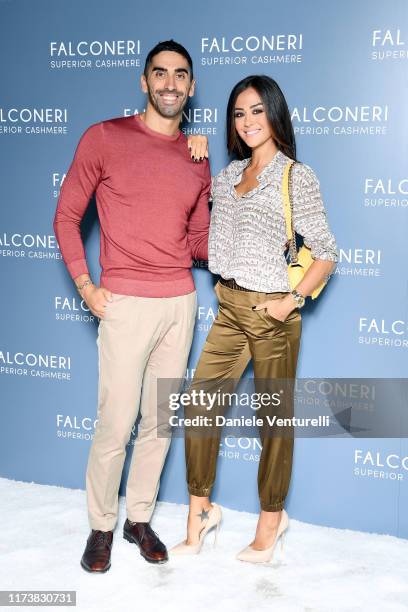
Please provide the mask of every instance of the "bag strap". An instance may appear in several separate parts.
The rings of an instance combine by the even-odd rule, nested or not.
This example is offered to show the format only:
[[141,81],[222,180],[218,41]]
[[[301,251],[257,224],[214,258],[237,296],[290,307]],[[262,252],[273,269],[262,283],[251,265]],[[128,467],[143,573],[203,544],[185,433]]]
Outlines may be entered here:
[[285,167],[284,170],[282,182],[282,192],[285,216],[286,230],[289,243],[290,264],[296,263],[298,258],[296,246],[296,240],[292,217],[293,203],[291,196],[291,172],[292,168],[295,163],[294,160],[290,160]]

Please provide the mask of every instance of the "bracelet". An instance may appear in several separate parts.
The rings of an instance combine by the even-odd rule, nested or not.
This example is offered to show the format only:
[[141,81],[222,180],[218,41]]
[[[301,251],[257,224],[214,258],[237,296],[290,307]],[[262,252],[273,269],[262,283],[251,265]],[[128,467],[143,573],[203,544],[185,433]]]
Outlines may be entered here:
[[86,279],[82,285],[77,285],[77,288],[79,292],[81,291],[87,286],[93,283],[91,279]]

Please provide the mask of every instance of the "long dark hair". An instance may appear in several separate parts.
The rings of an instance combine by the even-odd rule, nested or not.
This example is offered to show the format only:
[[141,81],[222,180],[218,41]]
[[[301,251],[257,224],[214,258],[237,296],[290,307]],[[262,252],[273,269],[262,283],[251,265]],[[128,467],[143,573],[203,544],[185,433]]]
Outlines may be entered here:
[[289,111],[286,100],[283,93],[275,80],[265,75],[252,75],[243,79],[236,84],[232,90],[228,101],[227,110],[227,147],[230,154],[235,156],[239,159],[243,159],[251,157],[252,151],[240,137],[235,128],[235,123],[234,114],[237,97],[245,90],[251,87],[257,91],[260,96],[263,103],[266,114],[273,133],[273,138],[277,148],[290,158],[296,161],[296,145],[294,132]]

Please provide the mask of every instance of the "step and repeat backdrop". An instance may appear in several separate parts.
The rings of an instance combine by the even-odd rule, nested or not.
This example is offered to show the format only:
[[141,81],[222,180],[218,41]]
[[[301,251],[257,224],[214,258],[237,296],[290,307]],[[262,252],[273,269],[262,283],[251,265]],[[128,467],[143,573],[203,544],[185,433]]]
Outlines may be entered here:
[[[104,119],[141,112],[146,104],[139,83],[147,51],[161,40],[176,39],[192,53],[198,91],[184,115],[183,131],[208,135],[213,176],[228,163],[225,142],[225,109],[232,85],[249,74],[268,74],[278,81],[288,101],[298,145],[298,158],[311,166],[319,177],[331,229],[336,237],[341,258],[326,290],[303,311],[303,332],[298,377],[353,379],[406,378],[408,361],[408,308],[407,257],[408,173],[407,118],[408,6],[405,0],[396,0],[390,5],[378,0],[327,2],[323,0],[281,2],[261,0],[249,7],[245,0],[225,1],[144,3],[136,0],[39,0],[1,0],[0,5],[1,90],[0,95],[1,196],[0,219],[0,382],[1,388],[0,475],[12,479],[85,489],[85,470],[96,418],[97,392],[97,321],[86,308],[66,271],[51,227],[59,192],[81,134],[90,125]],[[293,475],[287,505],[289,515],[308,522],[408,537],[408,446],[406,437],[370,438],[346,436],[296,439]],[[222,438],[214,498],[223,505],[245,511],[259,511],[256,480],[260,448],[257,438]],[[188,373],[192,373],[218,308],[213,289],[215,280],[200,261],[193,270],[200,302]],[[160,500],[187,502],[183,440],[174,438],[162,479]],[[99,228],[93,202],[83,221],[83,234],[93,278],[99,279]],[[129,443],[128,464],[135,431]]]

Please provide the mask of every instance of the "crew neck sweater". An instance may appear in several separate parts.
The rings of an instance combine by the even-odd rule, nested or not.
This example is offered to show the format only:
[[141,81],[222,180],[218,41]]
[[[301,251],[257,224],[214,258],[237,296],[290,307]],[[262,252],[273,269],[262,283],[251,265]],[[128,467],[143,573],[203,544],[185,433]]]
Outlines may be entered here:
[[99,122],[89,127],[82,136],[62,186],[54,219],[54,229],[63,259],[72,278],[89,272],[79,226],[94,192],[100,224],[100,261],[101,268],[100,285],[115,293],[144,297],[173,297],[190,293],[195,289],[191,268],[193,258],[208,260],[208,233],[210,216],[208,203],[211,186],[211,177],[208,160],[198,163],[192,161],[187,145],[187,137],[180,131],[175,135],[166,135],[150,129],[137,115]]

